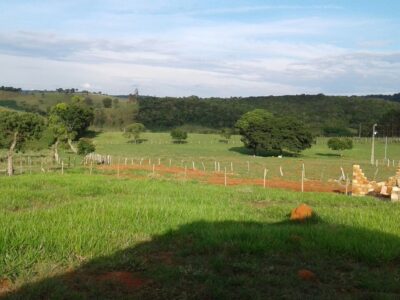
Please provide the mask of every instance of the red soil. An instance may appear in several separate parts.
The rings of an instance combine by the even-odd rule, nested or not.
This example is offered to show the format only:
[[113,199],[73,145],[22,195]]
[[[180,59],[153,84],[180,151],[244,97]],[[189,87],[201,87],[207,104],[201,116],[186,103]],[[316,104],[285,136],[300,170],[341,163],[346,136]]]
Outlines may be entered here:
[[11,288],[12,284],[10,280],[6,278],[2,278],[2,280],[0,277],[0,296],[3,293],[5,293],[11,290]]
[[138,274],[122,271],[112,271],[114,272],[110,272],[97,276],[98,280],[102,281],[106,281],[113,282],[120,284],[125,287],[129,289],[138,289],[145,285],[149,281],[147,280],[142,278],[137,275]]
[[[163,165],[155,165],[155,172],[158,174],[173,174],[180,177],[185,177],[189,179],[197,179],[208,184],[221,185],[225,184],[224,172],[204,172],[199,170],[187,169],[185,173],[185,168],[173,167],[167,167]],[[342,192],[343,188],[331,183],[324,183],[319,181],[309,180],[304,181],[304,192]],[[268,179],[266,182],[266,188],[273,188],[286,189],[296,191],[301,191],[301,182],[272,179]],[[152,164],[151,166],[144,164],[142,165],[123,165],[99,166],[98,169],[103,170],[121,171],[136,170],[146,170],[152,173]],[[250,185],[263,186],[263,179],[241,178],[235,178],[231,176],[234,174],[227,174],[227,185],[231,186],[240,185]],[[128,177],[137,178],[129,173]],[[121,175],[125,178],[126,174]]]

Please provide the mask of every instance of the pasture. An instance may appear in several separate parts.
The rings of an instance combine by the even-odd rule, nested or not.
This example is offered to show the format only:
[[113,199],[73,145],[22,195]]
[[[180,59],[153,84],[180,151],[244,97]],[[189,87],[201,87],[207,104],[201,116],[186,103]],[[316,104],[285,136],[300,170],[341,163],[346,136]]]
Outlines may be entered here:
[[[0,179],[0,271],[2,296],[6,299],[95,299],[227,299],[304,298],[319,297],[329,299],[333,297],[394,298],[400,295],[399,275],[400,235],[399,227],[400,207],[394,203],[378,201],[369,197],[357,198],[325,193],[302,193],[248,186],[226,187],[200,184],[193,181],[179,181],[119,178],[99,175],[65,174],[64,176],[51,174],[33,174]],[[317,215],[307,223],[292,223],[288,218],[291,209],[301,203],[308,203]],[[313,276],[307,279],[298,276],[305,270],[312,272]]]
[[[61,153],[61,157],[64,162],[65,172],[84,173],[94,173],[138,177],[143,177],[155,175],[172,178],[186,178],[197,179],[211,183],[223,184],[225,169],[227,174],[227,185],[238,184],[262,184],[264,173],[266,171],[266,185],[272,187],[300,189],[302,168],[305,167],[305,191],[345,191],[346,182],[339,179],[343,173],[351,179],[352,169],[352,164],[360,164],[368,178],[380,181],[394,175],[399,164],[400,156],[400,142],[395,139],[389,139],[386,156],[389,160],[384,160],[385,144],[384,139],[376,139],[375,154],[376,161],[375,165],[370,165],[371,140],[366,138],[354,139],[354,149],[343,151],[342,156],[336,151],[331,150],[326,146],[327,138],[317,138],[315,146],[294,157],[284,154],[282,158],[277,157],[279,153],[262,153],[258,156],[253,156],[251,152],[244,148],[239,136],[233,136],[228,143],[221,142],[221,136],[214,134],[190,134],[186,144],[173,144],[168,133],[144,133],[141,137],[144,141],[139,144],[132,143],[119,132],[105,132],[95,133],[93,140],[96,146],[96,153],[104,155],[111,155],[113,159],[113,168],[98,168],[94,167],[89,171],[90,165],[83,166],[82,157],[76,156],[66,150]],[[44,171],[52,171],[60,173],[61,165],[54,165],[51,161],[51,152],[47,150],[39,153],[35,152],[27,152],[16,156],[16,173],[36,173]],[[6,160],[0,163],[0,169],[5,170]]]
[[[294,183],[294,191],[299,189],[299,174],[304,163],[308,182],[325,184],[341,175],[340,166],[350,175],[352,163],[360,163],[368,175],[383,179],[394,174],[396,167],[383,165],[384,142],[377,140],[376,157],[382,165],[374,166],[369,165],[370,144],[367,140],[355,141],[354,150],[344,152],[342,157],[327,148],[326,139],[320,138],[314,146],[297,157],[269,157],[249,155],[236,135],[227,143],[221,143],[218,135],[190,134],[187,144],[173,144],[167,133],[145,133],[141,144],[129,143],[120,132],[102,132],[93,137],[98,153],[112,155],[112,166],[85,165],[83,159],[66,151],[62,151],[63,175],[60,166],[49,162],[50,151],[38,153],[26,152],[16,158],[16,176],[0,178],[0,295],[8,299],[68,298],[91,299],[96,298],[173,299],[262,299],[266,297],[326,297],[396,298],[400,295],[399,282],[400,232],[398,224],[400,208],[397,204],[370,198],[355,198],[335,193],[302,193],[273,188],[278,180]],[[300,203],[308,203],[317,215],[306,223],[289,222],[288,213]],[[399,162],[400,144],[392,140],[389,144],[387,156]],[[268,171],[266,189],[259,181],[266,167]],[[225,167],[228,174],[228,187],[223,187]],[[305,279],[300,276],[304,270],[313,274]],[[306,183],[306,191],[316,190]],[[214,171],[218,161],[221,171]],[[28,166],[27,157],[32,160]]]

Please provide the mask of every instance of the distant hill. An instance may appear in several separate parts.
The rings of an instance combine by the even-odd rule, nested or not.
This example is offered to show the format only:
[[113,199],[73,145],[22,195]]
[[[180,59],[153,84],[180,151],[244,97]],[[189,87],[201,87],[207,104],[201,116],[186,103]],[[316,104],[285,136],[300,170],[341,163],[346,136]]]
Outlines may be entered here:
[[[320,94],[313,95],[277,96],[234,98],[225,99],[219,98],[203,98],[193,97],[177,98],[139,97],[139,110],[138,119],[149,128],[161,129],[175,127],[190,124],[213,128],[232,127],[243,113],[258,108],[266,109],[276,114],[292,116],[301,120],[310,126],[315,134],[334,135],[357,135],[361,126],[362,135],[370,135],[373,123],[381,123],[385,115],[393,111],[400,111],[400,103],[374,97],[347,96],[327,96]],[[380,130],[381,135],[385,131],[389,131],[393,134],[400,135],[400,124],[390,124],[386,122],[384,130]]]
[[[38,91],[8,91],[0,90],[0,109],[10,109],[18,111],[34,112],[42,115],[46,115],[50,111],[51,107],[61,102],[70,103],[73,96],[80,96],[88,106],[93,108],[95,115],[95,127],[103,127],[122,128],[126,125],[132,123],[137,118],[138,107],[136,101],[129,101],[118,97],[95,93],[83,92],[76,92]],[[105,107],[103,101],[106,97],[110,99],[111,107]]]
[[[400,125],[395,113],[400,112],[400,94],[388,95],[351,96],[302,95],[218,98],[200,98],[195,96],[185,97],[161,97],[124,95],[112,96],[97,93],[61,91],[9,91],[0,89],[0,108],[33,112],[46,115],[52,106],[61,102],[70,102],[74,95],[81,96],[88,105],[93,107],[95,114],[94,127],[122,128],[128,124],[138,121],[143,123],[147,128],[155,130],[168,130],[175,127],[185,126],[191,128],[210,130],[218,130],[225,127],[232,128],[241,115],[248,111],[258,108],[266,109],[276,114],[292,116],[305,122],[315,134],[330,135],[358,135],[361,127],[362,136],[370,136],[373,123],[379,123],[379,134],[400,136]],[[105,107],[104,98],[109,98],[110,106]]]

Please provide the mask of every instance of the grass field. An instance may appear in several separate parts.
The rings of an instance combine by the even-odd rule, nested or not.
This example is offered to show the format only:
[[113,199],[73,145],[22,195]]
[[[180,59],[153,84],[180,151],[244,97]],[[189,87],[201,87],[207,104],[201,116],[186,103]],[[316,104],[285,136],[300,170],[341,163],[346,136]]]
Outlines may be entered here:
[[[171,158],[173,166],[192,168],[193,160],[198,169],[202,169],[201,161],[204,163],[207,171],[214,171],[215,161],[220,162],[221,170],[225,168],[230,172],[232,162],[234,174],[240,177],[262,178],[264,168],[268,169],[268,178],[281,178],[280,166],[284,175],[282,179],[300,181],[302,164],[306,169],[306,175],[308,179],[325,181],[337,179],[341,176],[341,167],[343,167],[345,174],[352,175],[352,164],[360,164],[368,177],[372,179],[386,180],[388,176],[393,176],[399,163],[400,157],[400,142],[392,142],[388,144],[387,156],[391,161],[389,167],[384,160],[384,151],[385,145],[383,140],[377,140],[375,151],[378,162],[378,167],[370,165],[370,155],[371,147],[370,140],[363,139],[359,141],[355,140],[354,149],[344,152],[341,158],[338,153],[329,149],[326,144],[327,138],[318,138],[316,145],[305,151],[298,157],[266,157],[260,156],[254,157],[244,148],[239,136],[232,137],[228,144],[219,142],[221,136],[210,134],[189,134],[188,144],[173,144],[168,133],[145,133],[142,137],[148,141],[141,144],[128,143],[121,133],[115,132],[105,132],[98,135],[94,140],[96,144],[96,152],[120,157],[120,161],[124,162],[125,157],[134,159],[136,164],[141,159],[151,159],[152,163],[158,164],[158,158],[163,165],[168,165]],[[248,169],[248,163],[250,167],[250,173]],[[392,165],[395,159],[395,166]]]
[[[390,160],[389,166],[384,159],[385,142],[381,139],[377,139],[375,149],[378,166],[370,164],[371,141],[367,139],[354,140],[354,149],[343,152],[343,156],[329,149],[326,144],[327,138],[318,138],[316,143],[311,149],[307,149],[297,157],[288,157],[278,158],[276,154],[272,156],[255,156],[243,147],[239,136],[233,136],[228,143],[221,143],[219,135],[211,134],[190,134],[186,144],[173,144],[168,133],[144,133],[141,137],[145,140],[142,144],[129,143],[127,139],[123,137],[121,132],[106,132],[96,133],[93,139],[96,146],[96,153],[113,155],[113,164],[133,164],[137,167],[141,162],[147,169],[124,171],[127,175],[138,176],[146,176],[152,173],[152,165],[155,164],[156,172],[159,163],[164,166],[175,168],[176,172],[183,174],[185,167],[190,170],[194,165],[197,170],[213,173],[217,164],[219,163],[222,174],[226,168],[230,178],[239,179],[263,179],[264,168],[268,170],[267,179],[300,183],[301,179],[301,170],[304,163],[306,179],[311,182],[316,181],[324,183],[337,181],[341,175],[341,167],[345,174],[351,177],[353,164],[360,164],[365,173],[370,180],[384,181],[390,176],[394,175],[399,164],[400,156],[400,142],[393,140],[389,140],[387,156]],[[41,152],[27,152],[16,156],[16,173],[41,172],[42,166],[47,170],[56,170],[59,174],[61,166],[45,163],[51,161],[51,153],[49,149]],[[83,169],[71,170],[71,166],[76,166],[82,164],[82,157],[73,155],[66,149],[62,154],[66,172],[83,172]],[[0,170],[6,171],[6,160],[0,161]],[[32,158],[32,167],[27,165],[28,157]],[[341,182],[338,187],[342,189],[345,183]],[[6,153],[3,151],[0,155],[4,158]]]
[[[354,198],[332,194],[300,193],[241,186],[230,188],[199,184],[195,182],[181,182],[162,180],[136,180],[76,174],[57,176],[48,174],[2,178],[0,188],[0,289],[6,299],[114,299],[118,298],[149,299],[263,299],[267,297],[284,298],[398,298],[400,294],[400,230],[398,225],[400,206],[370,198]],[[304,202],[313,207],[317,217],[306,223],[292,223],[287,220],[291,209]],[[302,268],[312,271],[316,276],[309,281],[300,280],[298,273]]]

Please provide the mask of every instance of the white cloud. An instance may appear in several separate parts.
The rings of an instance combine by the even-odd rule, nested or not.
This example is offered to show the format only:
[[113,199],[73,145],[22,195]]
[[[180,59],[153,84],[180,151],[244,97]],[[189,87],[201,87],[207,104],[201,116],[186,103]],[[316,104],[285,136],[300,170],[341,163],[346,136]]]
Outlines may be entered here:
[[30,88],[80,87],[118,94],[131,92],[134,87],[139,87],[141,94],[178,96],[196,94],[202,96],[223,96],[330,92],[339,94],[395,92],[400,77],[399,54],[395,52],[363,52],[341,45],[326,37],[329,33],[370,24],[364,20],[347,20],[312,18],[302,19],[296,19],[251,23],[232,22],[220,24],[204,22],[191,24],[186,28],[178,27],[165,32],[140,35],[97,37],[86,34],[76,34],[62,35],[50,32],[32,31],[0,32],[0,63],[2,67],[0,81],[12,85]]

